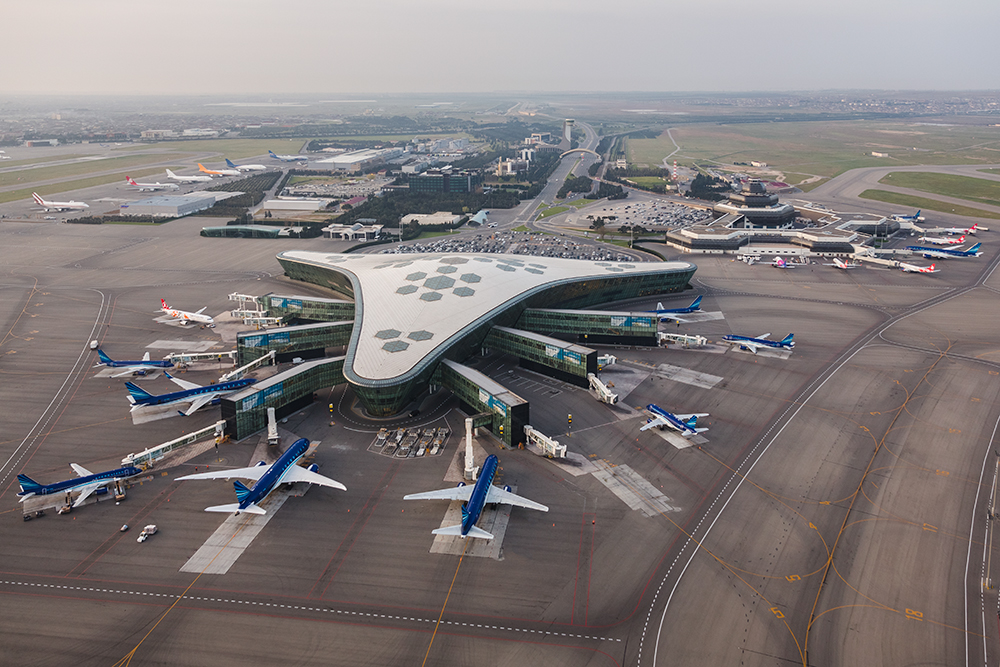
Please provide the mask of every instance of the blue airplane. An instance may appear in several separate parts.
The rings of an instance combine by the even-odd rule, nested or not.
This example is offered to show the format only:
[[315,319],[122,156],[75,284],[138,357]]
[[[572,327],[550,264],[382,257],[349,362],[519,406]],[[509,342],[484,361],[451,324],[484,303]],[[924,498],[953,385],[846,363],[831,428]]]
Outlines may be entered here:
[[696,428],[698,417],[708,416],[708,413],[696,413],[680,415],[676,415],[665,410],[654,404],[648,404],[645,409],[654,416],[639,431],[644,431],[654,427],[669,427],[679,432],[683,437],[689,437],[708,430],[707,428]]
[[779,341],[767,340],[771,333],[766,333],[757,337],[753,337],[738,335],[727,335],[723,336],[723,340],[730,344],[737,345],[742,349],[748,350],[756,354],[759,348],[766,347],[776,349],[793,349],[795,345],[793,338],[794,334],[789,334],[783,339]]
[[259,164],[249,164],[237,165],[227,158],[226,161],[227,166],[231,169],[236,169],[240,171],[267,171],[269,167]]
[[945,259],[954,258],[977,257],[983,254],[980,250],[982,243],[978,243],[965,250],[946,248],[936,248],[917,246],[907,246],[906,249],[921,254],[926,258],[930,258]]
[[346,487],[340,483],[317,473],[318,467],[314,464],[306,468],[296,465],[309,448],[309,441],[303,438],[294,442],[270,467],[262,461],[252,467],[193,474],[177,478],[177,481],[209,479],[230,479],[236,477],[257,480],[250,489],[239,481],[234,482],[238,503],[209,507],[204,511],[211,512],[247,512],[253,514],[267,514],[259,505],[269,494],[281,484],[300,482],[325,486],[346,491]]
[[147,370],[154,368],[171,368],[175,365],[168,360],[151,361],[149,351],[145,353],[142,360],[122,361],[116,361],[112,359],[101,350],[98,350],[98,355],[101,363],[94,367],[102,366],[113,368],[122,368],[122,372],[109,376],[112,377],[119,377],[130,374],[137,373],[143,373]]
[[700,306],[703,296],[698,296],[689,306],[680,308],[670,309],[664,309],[662,303],[658,302],[655,311],[646,311],[649,312],[655,312],[660,319],[661,322],[670,320],[671,321],[685,322],[682,318],[676,317],[676,315],[683,314],[687,314],[697,312],[701,312]]
[[133,466],[129,466],[99,473],[94,473],[73,462],[71,466],[78,476],[77,478],[46,485],[39,484],[26,475],[21,474],[17,476],[21,489],[19,502],[23,502],[32,496],[40,496],[72,491],[79,491],[79,498],[74,502],[73,507],[78,507],[91,495],[99,489],[105,487],[118,481],[142,474],[142,469]]
[[894,215],[893,218],[898,221],[917,222],[925,220],[921,215],[921,210],[918,210],[913,216]]
[[218,402],[221,395],[227,394],[255,383],[256,379],[246,378],[204,386],[176,378],[165,372],[164,374],[183,390],[159,395],[153,395],[131,382],[126,382],[125,385],[129,392],[128,400],[132,404],[131,411],[142,407],[164,405],[186,402],[190,403],[189,409],[180,412],[185,416],[189,416],[205,405]]
[[443,499],[464,501],[462,507],[462,524],[435,529],[432,534],[489,539],[495,538],[492,534],[475,526],[486,503],[512,505],[547,512],[548,507],[512,493],[510,487],[506,486],[502,489],[492,484],[498,467],[498,458],[494,455],[490,455],[486,459],[474,486],[469,488],[463,481],[457,487],[406,495],[403,500]]
[[302,155],[279,155],[269,150],[268,153],[271,158],[286,162],[304,161],[308,161],[309,157]]

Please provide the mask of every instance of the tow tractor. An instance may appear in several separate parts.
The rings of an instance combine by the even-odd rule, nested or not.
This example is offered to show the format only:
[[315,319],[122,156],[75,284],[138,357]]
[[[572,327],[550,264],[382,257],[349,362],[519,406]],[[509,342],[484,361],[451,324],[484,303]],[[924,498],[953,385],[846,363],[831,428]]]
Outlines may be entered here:
[[141,543],[145,541],[150,535],[156,534],[157,530],[157,526],[154,524],[149,524],[143,528],[138,538],[137,537],[137,542]]

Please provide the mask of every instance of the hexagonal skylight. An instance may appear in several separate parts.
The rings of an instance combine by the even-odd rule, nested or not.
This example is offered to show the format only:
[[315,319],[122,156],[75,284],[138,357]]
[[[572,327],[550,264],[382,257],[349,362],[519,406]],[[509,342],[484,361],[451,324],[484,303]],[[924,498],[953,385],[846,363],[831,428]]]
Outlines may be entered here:
[[453,290],[454,294],[461,297],[466,297],[471,296],[475,294],[475,290],[467,287],[458,287]]
[[504,271],[511,272],[515,272],[517,269],[514,267],[507,264],[498,264],[497,268]]
[[454,257],[447,257],[439,260],[441,263],[458,265],[467,263],[468,259],[464,258]]
[[408,333],[407,337],[413,340],[418,341],[428,340],[432,338],[433,334],[425,330]]
[[528,267],[530,268],[525,268],[525,271],[533,274],[542,275],[544,274],[544,272],[538,269]]
[[375,334],[375,337],[382,339],[389,339],[396,338],[402,333],[398,330],[392,329],[386,329],[380,331]]
[[420,299],[426,301],[433,301],[440,300],[442,297],[439,292],[426,292],[420,295]]
[[406,350],[410,344],[403,341],[394,340],[386,343],[381,348],[389,352],[398,352]]
[[490,258],[487,258],[477,257],[472,259],[474,259],[474,261],[485,263],[491,263],[494,261]]
[[417,291],[418,287],[414,285],[405,285],[397,288],[396,293],[403,294],[411,294]]
[[455,279],[445,276],[435,276],[425,281],[423,285],[427,288],[435,290],[440,289],[446,289],[451,287],[455,284]]
[[442,266],[437,269],[437,273],[448,274],[453,273],[458,270],[453,266]]
[[467,273],[460,276],[460,280],[469,283],[477,283],[481,281],[481,277],[477,274],[473,273]]
[[427,274],[424,272],[414,272],[406,276],[406,280],[414,281],[421,280],[427,277]]

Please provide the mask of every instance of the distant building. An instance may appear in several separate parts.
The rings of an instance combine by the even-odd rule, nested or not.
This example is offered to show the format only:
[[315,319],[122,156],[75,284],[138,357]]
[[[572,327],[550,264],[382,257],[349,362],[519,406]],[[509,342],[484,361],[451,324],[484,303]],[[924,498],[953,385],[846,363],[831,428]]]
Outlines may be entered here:
[[384,163],[403,154],[403,148],[384,148],[382,149],[365,149],[345,153],[321,160],[316,161],[316,164],[329,164],[333,169],[352,172],[362,171]]
[[567,143],[572,143],[572,130],[575,124],[575,119],[565,119],[563,126],[563,141]]
[[360,218],[350,225],[338,224],[331,224],[323,229],[323,237],[329,239],[354,240],[373,240],[378,238],[384,226],[375,224],[377,220],[372,218]]
[[550,143],[552,139],[550,132],[541,132],[539,133],[532,133],[530,137],[525,139],[524,143],[529,144]]
[[176,132],[172,130],[146,130],[141,132],[140,136],[141,140],[151,141],[160,140],[167,138],[172,138],[177,136]]
[[790,204],[780,204],[778,195],[768,193],[764,184],[759,179],[750,179],[743,186],[740,192],[729,195],[729,201],[717,204],[712,209],[719,215],[739,214],[743,216],[745,225],[749,228],[755,227],[778,228],[787,227],[791,225],[797,216],[795,209]]
[[413,223],[423,226],[434,225],[454,225],[458,223],[462,216],[445,211],[431,214],[409,214],[402,217],[400,224],[401,226]]
[[524,161],[529,163],[533,161],[535,157],[535,150],[530,148],[525,148],[520,151],[519,155],[520,159]]
[[152,197],[121,205],[118,213],[125,216],[134,215],[147,215],[161,217],[182,217],[212,207],[216,202],[216,197],[210,194],[206,196],[162,196]]
[[25,147],[56,146],[60,143],[58,139],[37,139],[35,140],[29,140],[24,142]]
[[765,168],[768,166],[766,162],[754,161],[750,161],[751,166],[759,168]]
[[883,157],[887,158],[891,156],[887,153],[881,152],[876,152],[874,151],[870,154],[874,157]]
[[475,192],[481,181],[479,174],[473,172],[448,169],[432,169],[423,173],[414,175],[409,178],[409,187],[411,191],[426,193],[439,193],[446,192],[464,193]]

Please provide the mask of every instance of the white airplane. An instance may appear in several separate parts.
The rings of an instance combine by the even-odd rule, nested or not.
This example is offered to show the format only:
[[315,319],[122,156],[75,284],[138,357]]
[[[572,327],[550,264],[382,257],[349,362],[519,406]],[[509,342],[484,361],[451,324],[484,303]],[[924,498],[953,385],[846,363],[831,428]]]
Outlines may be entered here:
[[166,172],[167,176],[172,179],[177,181],[186,183],[195,182],[202,182],[211,181],[212,177],[207,175],[201,176],[203,175],[179,176],[175,174],[167,168]]
[[210,170],[205,167],[200,163],[198,163],[199,171],[203,173],[211,175],[230,176],[237,176],[241,175],[241,171],[234,169],[230,169]]
[[12,157],[8,155],[5,154],[5,151],[1,150],[0,151],[0,160],[7,160],[12,159]]
[[273,159],[277,159],[286,162],[304,161],[308,161],[308,157],[301,155],[278,155],[273,152],[269,150],[269,156]]
[[226,163],[229,168],[241,171],[266,171],[270,168],[261,164],[250,164],[238,165],[226,158]]
[[89,208],[89,205],[83,202],[70,201],[66,202],[47,201],[36,193],[33,193],[32,196],[34,200],[38,205],[43,207],[46,212],[52,210],[56,211],[79,210]]
[[940,272],[940,270],[935,269],[936,264],[932,264],[928,267],[923,267],[903,262],[900,262],[898,266],[902,272],[935,273]]
[[954,235],[959,234],[966,235],[968,234],[975,235],[978,228],[978,222],[972,226],[968,228],[959,228],[955,227],[942,229],[942,231],[947,234]]
[[202,314],[207,308],[207,306],[195,312],[190,312],[174,309],[170,307],[166,304],[165,300],[161,299],[161,310],[172,318],[180,320],[185,323],[189,321],[211,325],[214,324],[214,319],[207,315]]
[[139,183],[135,181],[130,177],[126,176],[126,181],[128,185],[139,188],[140,192],[144,191],[171,190],[175,190],[179,189],[179,185],[172,183]]
[[771,266],[781,269],[791,269],[795,268],[795,266],[787,262],[782,258],[777,255],[771,263]]
[[823,265],[828,266],[833,266],[840,269],[846,270],[854,268],[858,268],[860,265],[856,263],[850,263],[846,261],[839,258],[834,258],[833,263],[827,263]]
[[956,239],[944,237],[934,237],[922,236],[918,240],[936,245],[957,245],[965,243],[966,236],[962,235],[960,238]]

